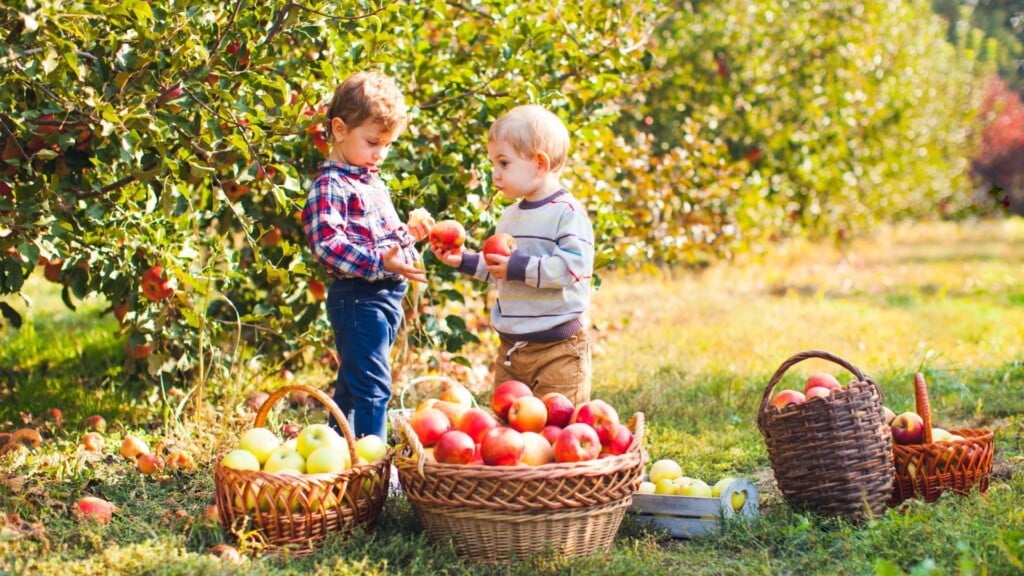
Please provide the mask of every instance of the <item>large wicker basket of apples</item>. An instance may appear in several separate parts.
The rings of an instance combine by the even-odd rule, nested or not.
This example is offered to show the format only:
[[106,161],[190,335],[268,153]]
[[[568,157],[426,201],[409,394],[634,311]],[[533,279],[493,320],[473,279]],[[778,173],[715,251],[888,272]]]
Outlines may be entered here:
[[[609,549],[643,474],[646,455],[643,448],[644,416],[639,412],[623,423],[614,407],[599,398],[575,405],[564,394],[550,393],[538,398],[525,383],[509,380],[495,387],[489,409],[456,399],[466,394],[444,394],[455,401],[432,398],[422,401],[413,413],[395,418],[400,440],[394,461],[404,494],[410,500],[430,539],[441,544],[453,540],[459,556],[480,563],[503,564],[545,551],[564,556],[579,556]],[[454,381],[448,387],[465,389]]]
[[[274,391],[259,409],[252,428],[242,433],[237,447],[217,456],[214,465],[216,505],[221,524],[235,536],[251,538],[271,552],[285,550],[294,555],[308,554],[331,533],[347,534],[354,528],[371,529],[381,512],[388,493],[390,466],[394,454],[384,439],[371,435],[356,441],[349,425],[335,402],[322,391],[303,385],[286,385]],[[273,403],[293,392],[301,392],[324,404],[343,432],[339,434],[327,424],[310,424],[297,431],[296,437],[286,440],[264,425]]]

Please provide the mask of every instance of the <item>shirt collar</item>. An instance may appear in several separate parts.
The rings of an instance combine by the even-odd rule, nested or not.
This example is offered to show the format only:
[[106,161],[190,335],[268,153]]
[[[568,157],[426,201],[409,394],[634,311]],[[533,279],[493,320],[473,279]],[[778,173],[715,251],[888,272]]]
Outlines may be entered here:
[[375,175],[379,172],[379,168],[367,168],[350,165],[346,163],[329,160],[321,163],[321,168],[332,168],[337,170],[346,176],[350,177],[365,183],[369,183]]

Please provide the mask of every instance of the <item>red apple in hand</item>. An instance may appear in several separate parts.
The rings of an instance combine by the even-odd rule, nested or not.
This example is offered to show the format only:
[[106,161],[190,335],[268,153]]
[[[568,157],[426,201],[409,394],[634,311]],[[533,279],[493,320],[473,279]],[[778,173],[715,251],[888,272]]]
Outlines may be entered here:
[[487,432],[498,425],[498,421],[494,416],[484,409],[479,407],[471,407],[462,416],[457,424],[457,428],[471,437],[475,443],[479,443]]
[[518,397],[510,407],[507,415],[509,424],[514,429],[520,432],[540,432],[546,424],[548,415],[546,406],[543,400],[533,395]]
[[525,441],[521,433],[509,427],[499,426],[486,433],[481,442],[481,455],[484,463],[488,465],[507,466],[519,465],[525,451]]
[[432,248],[436,251],[441,253],[461,250],[466,238],[466,233],[462,224],[454,220],[447,219],[436,222],[432,227],[428,235],[428,239]]
[[453,426],[448,416],[440,410],[435,408],[428,408],[424,410],[416,412],[409,417],[409,425],[413,430],[420,442],[425,447],[433,446],[442,435],[453,427]]
[[588,424],[576,422],[567,426],[560,432],[553,445],[555,459],[559,462],[578,462],[596,459],[600,453],[602,446],[596,430]]
[[495,389],[492,395],[491,407],[495,415],[500,419],[507,421],[508,411],[514,401],[519,397],[532,395],[532,390],[526,383],[516,380],[507,380],[498,385]]
[[920,444],[924,442],[924,425],[922,417],[915,412],[904,412],[894,418],[891,424],[893,440],[898,444]]
[[582,423],[590,425],[597,433],[601,443],[605,444],[610,439],[615,426],[620,423],[619,416],[615,409],[608,403],[598,398],[579,405],[570,419],[571,423]]
[[797,405],[801,404],[806,400],[805,395],[801,392],[789,389],[785,389],[776,394],[771,401],[771,405],[781,410],[786,407],[792,405]]
[[491,262],[490,255],[497,255],[508,257],[517,247],[517,243],[515,239],[512,235],[505,233],[496,233],[486,239],[482,247],[482,252],[486,261]]
[[557,392],[550,392],[545,394],[541,397],[547,408],[548,418],[546,424],[551,426],[564,427],[569,424],[575,409],[573,402],[564,394]]
[[842,387],[838,380],[831,374],[823,372],[819,372],[814,374],[807,379],[804,391],[805,396],[813,387],[822,387],[833,391],[842,389]]
[[466,433],[456,429],[452,429],[442,434],[435,444],[434,451],[435,460],[440,463],[451,464],[467,464],[472,461],[476,448],[476,444],[472,438]]

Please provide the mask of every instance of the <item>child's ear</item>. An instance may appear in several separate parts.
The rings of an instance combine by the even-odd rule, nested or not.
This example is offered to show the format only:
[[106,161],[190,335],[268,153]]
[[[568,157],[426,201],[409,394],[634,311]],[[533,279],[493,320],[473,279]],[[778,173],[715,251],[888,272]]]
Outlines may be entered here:
[[347,126],[343,120],[339,117],[334,117],[331,121],[331,132],[334,140],[340,142],[347,133]]
[[536,153],[536,164],[538,169],[545,172],[549,171],[551,165],[550,158],[545,152],[541,151]]

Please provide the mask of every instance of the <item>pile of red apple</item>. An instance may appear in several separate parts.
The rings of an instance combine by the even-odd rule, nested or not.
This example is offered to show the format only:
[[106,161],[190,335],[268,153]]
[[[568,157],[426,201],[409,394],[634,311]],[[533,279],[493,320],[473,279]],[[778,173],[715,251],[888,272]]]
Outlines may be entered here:
[[811,375],[806,381],[803,392],[791,389],[784,389],[775,394],[770,403],[774,407],[781,410],[787,407],[799,405],[816,398],[826,399],[833,394],[846,390],[832,374],[820,372]]
[[545,464],[579,462],[625,453],[633,442],[633,436],[628,426],[621,422],[617,410],[604,400],[596,399],[575,405],[566,395],[555,392],[536,397],[528,385],[516,380],[507,380],[496,387],[491,398],[490,409],[474,405],[472,394],[461,384],[449,382],[439,397],[423,400],[408,418],[408,424],[431,460],[445,464],[465,464],[499,466],[540,466]]

